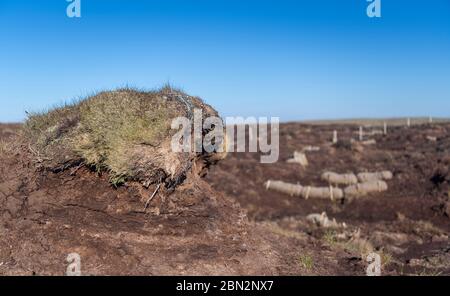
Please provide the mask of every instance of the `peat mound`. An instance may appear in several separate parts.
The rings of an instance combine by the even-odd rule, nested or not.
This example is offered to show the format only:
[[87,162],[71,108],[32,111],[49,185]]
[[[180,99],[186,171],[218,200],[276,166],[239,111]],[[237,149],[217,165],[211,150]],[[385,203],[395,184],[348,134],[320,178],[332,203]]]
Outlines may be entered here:
[[[172,121],[179,116],[191,120],[195,109],[201,110],[203,117],[217,116],[217,112],[199,98],[166,87],[158,91],[144,92],[131,89],[121,89],[114,91],[102,92],[73,104],[63,106],[47,112],[31,114],[23,127],[23,137],[34,157],[33,161],[41,168],[55,172],[84,164],[99,172],[109,173],[111,183],[119,185],[127,181],[137,181],[147,185],[164,182],[167,187],[174,187],[182,182],[196,163],[207,163],[214,153],[198,152],[175,153],[171,148],[172,137],[176,131],[171,128]],[[203,135],[209,131],[203,130]]]
[[278,265],[276,251],[265,252],[269,248],[260,237],[250,233],[246,215],[233,201],[212,189],[199,175],[200,171],[223,156],[204,152],[175,153],[170,150],[170,141],[172,137],[171,120],[179,115],[191,118],[194,107],[201,109],[205,116],[217,115],[216,111],[199,99],[168,88],[153,92],[143,92],[127,89],[100,93],[85,100],[43,113],[32,114],[17,134],[3,142],[0,157],[0,274],[40,274],[61,275],[66,273],[68,253],[80,254],[83,274],[140,274],[144,275],[197,274],[274,274]]

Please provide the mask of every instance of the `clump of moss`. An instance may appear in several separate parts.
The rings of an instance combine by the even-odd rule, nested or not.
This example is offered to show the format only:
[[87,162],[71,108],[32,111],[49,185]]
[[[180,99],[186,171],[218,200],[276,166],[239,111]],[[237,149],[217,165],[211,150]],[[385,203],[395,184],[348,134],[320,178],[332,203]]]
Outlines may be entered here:
[[46,112],[31,114],[24,125],[24,136],[30,143],[30,149],[36,154],[43,166],[53,171],[59,171],[83,163],[100,172],[107,171],[110,175],[111,184],[118,185],[128,180],[137,180],[147,184],[164,181],[169,184],[179,183],[190,168],[195,158],[202,157],[203,153],[175,153],[170,150],[171,137],[175,131],[171,129],[171,122],[177,115],[191,118],[194,108],[202,109],[204,116],[218,115],[216,111],[196,97],[192,97],[178,90],[173,90],[170,86],[159,90],[146,92],[130,89],[124,89],[102,92],[72,104],[62,106]]

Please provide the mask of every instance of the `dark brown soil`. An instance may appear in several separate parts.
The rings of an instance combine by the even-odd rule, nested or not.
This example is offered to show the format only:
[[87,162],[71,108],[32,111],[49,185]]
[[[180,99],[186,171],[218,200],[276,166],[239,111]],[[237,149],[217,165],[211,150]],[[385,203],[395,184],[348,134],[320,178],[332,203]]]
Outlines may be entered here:
[[[446,124],[391,128],[387,135],[367,136],[377,141],[376,145],[366,146],[351,144],[349,140],[357,137],[358,127],[349,125],[320,125],[316,126],[291,123],[280,126],[280,160],[274,164],[259,164],[259,155],[248,153],[235,153],[212,169],[206,179],[213,188],[235,198],[247,212],[250,219],[259,223],[274,223],[285,230],[294,230],[302,235],[307,234],[308,238],[317,238],[316,242],[320,247],[309,249],[300,240],[291,247],[299,253],[310,252],[315,255],[321,247],[331,247],[332,257],[339,262],[344,273],[364,274],[364,259],[357,254],[338,254],[342,249],[341,244],[325,243],[323,237],[322,230],[311,230],[309,225],[305,224],[305,216],[311,213],[320,213],[324,211],[339,222],[344,222],[352,229],[360,229],[362,238],[366,239],[379,251],[389,258],[389,264],[383,267],[385,274],[450,274],[450,243],[448,239],[450,228],[450,205],[449,201],[450,187],[449,159],[450,155],[450,125]],[[321,173],[328,170],[340,173],[385,170],[393,170],[394,178],[388,182],[389,187],[388,191],[371,195],[367,197],[341,203],[328,200],[306,200],[266,190],[263,183],[269,179],[279,180],[306,185],[327,186],[320,178]],[[294,151],[310,145],[319,146],[322,150],[315,152],[306,152],[309,164],[304,170],[299,164],[285,163]],[[340,141],[336,146],[329,145],[334,129],[337,129]],[[436,141],[428,140],[427,136],[436,137]],[[317,260],[322,261],[321,256],[316,256]]]
[[[145,204],[154,191],[154,187],[146,189],[140,185],[131,183],[116,189],[112,187],[106,175],[100,176],[84,167],[57,173],[37,171],[26,156],[26,147],[21,151],[17,151],[2,159],[0,186],[0,273],[10,275],[20,274],[65,275],[67,265],[66,258],[69,253],[78,253],[81,257],[83,274],[105,274],[110,275],[127,274],[147,275],[188,274],[275,274],[278,258],[274,255],[264,255],[266,248],[257,236],[250,234],[246,217],[235,203],[222,194],[213,191],[208,184],[197,177],[190,176],[187,182],[170,195],[162,188],[145,209]],[[265,258],[256,262],[252,258]]]
[[[264,275],[364,275],[367,264],[363,252],[355,246],[355,233],[360,229],[358,239],[369,242],[383,258],[382,272],[387,275],[410,274],[450,274],[450,213],[449,196],[450,125],[442,124],[392,128],[387,136],[370,136],[378,141],[374,146],[357,147],[345,142],[355,135],[356,127],[350,125],[318,126],[290,123],[281,126],[280,160],[274,164],[260,164],[258,153],[234,153],[212,168],[204,180],[192,175],[172,194],[160,189],[145,210],[145,203],[155,190],[154,185],[147,189],[131,182],[117,189],[111,186],[106,175],[99,175],[83,167],[56,173],[41,171],[29,159],[27,146],[1,152],[0,160],[0,275],[26,275],[37,274],[64,275],[67,267],[66,256],[73,252],[80,254],[83,274],[169,275],[218,274],[235,275],[253,274]],[[263,185],[269,178],[308,185],[324,185],[319,176],[325,169],[340,172],[392,169],[395,177],[388,182],[389,190],[349,202],[339,203],[326,200],[305,200],[265,190]],[[306,215],[326,211],[328,216],[348,225],[347,229],[322,229],[307,222]],[[321,146],[320,152],[307,152],[309,166],[305,169],[285,161],[294,151],[308,145]],[[19,126],[1,125],[0,141],[11,143]],[[333,129],[338,130],[341,141],[336,147],[329,145]],[[437,141],[430,141],[427,136],[437,137]]]

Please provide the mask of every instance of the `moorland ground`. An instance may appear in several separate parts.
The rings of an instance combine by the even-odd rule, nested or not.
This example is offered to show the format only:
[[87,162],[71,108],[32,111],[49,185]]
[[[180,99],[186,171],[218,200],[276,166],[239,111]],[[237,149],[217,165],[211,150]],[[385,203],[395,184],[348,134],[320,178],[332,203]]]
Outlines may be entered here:
[[[390,127],[387,135],[380,134],[368,135],[365,139],[376,139],[376,144],[368,145],[349,141],[357,138],[358,125],[346,123],[338,124],[327,122],[327,124],[287,123],[280,126],[280,160],[273,164],[260,164],[258,153],[232,153],[210,169],[206,177],[196,182],[183,184],[172,194],[157,194],[146,210],[144,204],[155,188],[144,188],[131,183],[116,188],[111,185],[106,174],[99,174],[85,167],[55,172],[38,171],[23,151],[8,150],[21,126],[10,124],[0,125],[0,274],[46,274],[63,275],[68,264],[65,260],[69,253],[76,252],[81,255],[83,274],[185,274],[343,275],[364,275],[367,264],[365,256],[372,250],[382,257],[382,273],[386,275],[427,275],[450,274],[450,201],[450,123],[439,123]],[[268,179],[318,186],[327,186],[319,176],[326,170],[340,173],[385,170],[394,172],[387,191],[372,193],[365,197],[341,201],[306,199],[266,190],[265,183]],[[323,212],[340,223],[345,222],[346,228],[327,228],[312,224],[305,217],[310,214]],[[318,146],[320,150],[306,152],[308,166],[285,162],[296,152],[307,146]],[[339,143],[331,145],[332,130],[338,130]],[[367,127],[366,132],[381,127]]]

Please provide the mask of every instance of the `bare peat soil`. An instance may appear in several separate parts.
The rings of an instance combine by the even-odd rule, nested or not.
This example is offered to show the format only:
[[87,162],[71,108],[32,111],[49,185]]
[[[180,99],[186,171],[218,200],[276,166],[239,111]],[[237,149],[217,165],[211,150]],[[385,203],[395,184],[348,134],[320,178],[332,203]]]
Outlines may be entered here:
[[[234,198],[246,211],[250,220],[258,224],[269,224],[276,228],[276,232],[283,233],[287,236],[299,235],[299,239],[291,247],[302,261],[308,253],[314,263],[325,260],[317,250],[327,249],[332,260],[338,261],[341,268],[345,269],[344,273],[364,274],[367,263],[364,257],[360,255],[363,243],[367,243],[382,256],[384,274],[450,274],[450,243],[448,237],[450,229],[450,172],[450,124],[421,125],[389,128],[387,135],[379,134],[380,128],[365,128],[364,140],[375,139],[376,143],[372,145],[363,145],[350,139],[358,139],[359,126],[349,125],[309,125],[289,122],[280,127],[280,160],[273,164],[261,164],[259,155],[252,153],[234,153],[225,160],[212,168],[206,179],[214,189]],[[388,183],[388,191],[341,203],[324,200],[304,199],[266,190],[264,183],[269,179],[316,186],[328,186],[319,178],[324,171],[341,173],[389,170],[395,175]],[[346,230],[313,228],[304,220],[307,214],[324,212],[330,217],[348,226]],[[294,163],[286,163],[294,152],[309,146],[321,147],[319,151],[305,151],[309,164],[306,168]],[[330,145],[334,129],[338,132],[339,143]],[[315,246],[304,246],[304,241],[314,241]],[[322,273],[311,268],[313,273]]]
[[[172,194],[161,188],[150,202],[150,197],[156,188],[129,183],[116,189],[111,186],[106,175],[100,175],[83,166],[56,173],[41,170],[26,146],[13,145],[19,125],[0,125],[0,275],[64,275],[68,266],[67,255],[74,252],[80,255],[82,273],[88,275],[305,275],[365,275],[367,246],[382,255],[382,272],[387,275],[410,274],[436,275],[450,273],[450,217],[449,192],[450,126],[442,124],[392,128],[386,136],[381,135],[369,136],[378,142],[369,146],[349,144],[357,127],[349,125],[310,125],[292,123],[281,125],[280,160],[274,164],[260,164],[258,153],[234,153],[212,168],[204,180],[190,175],[186,182]],[[298,182],[304,185],[324,185],[319,176],[325,170],[341,172],[392,169],[395,177],[388,182],[388,191],[341,203],[324,200],[306,200],[269,191],[264,188],[264,182],[270,179]],[[346,229],[326,229],[310,224],[305,215],[324,212],[330,217],[347,224]],[[284,161],[295,151],[309,145],[320,146],[320,151],[306,152],[310,165],[305,168]],[[329,144],[333,129],[338,129],[340,141],[335,147]]]

